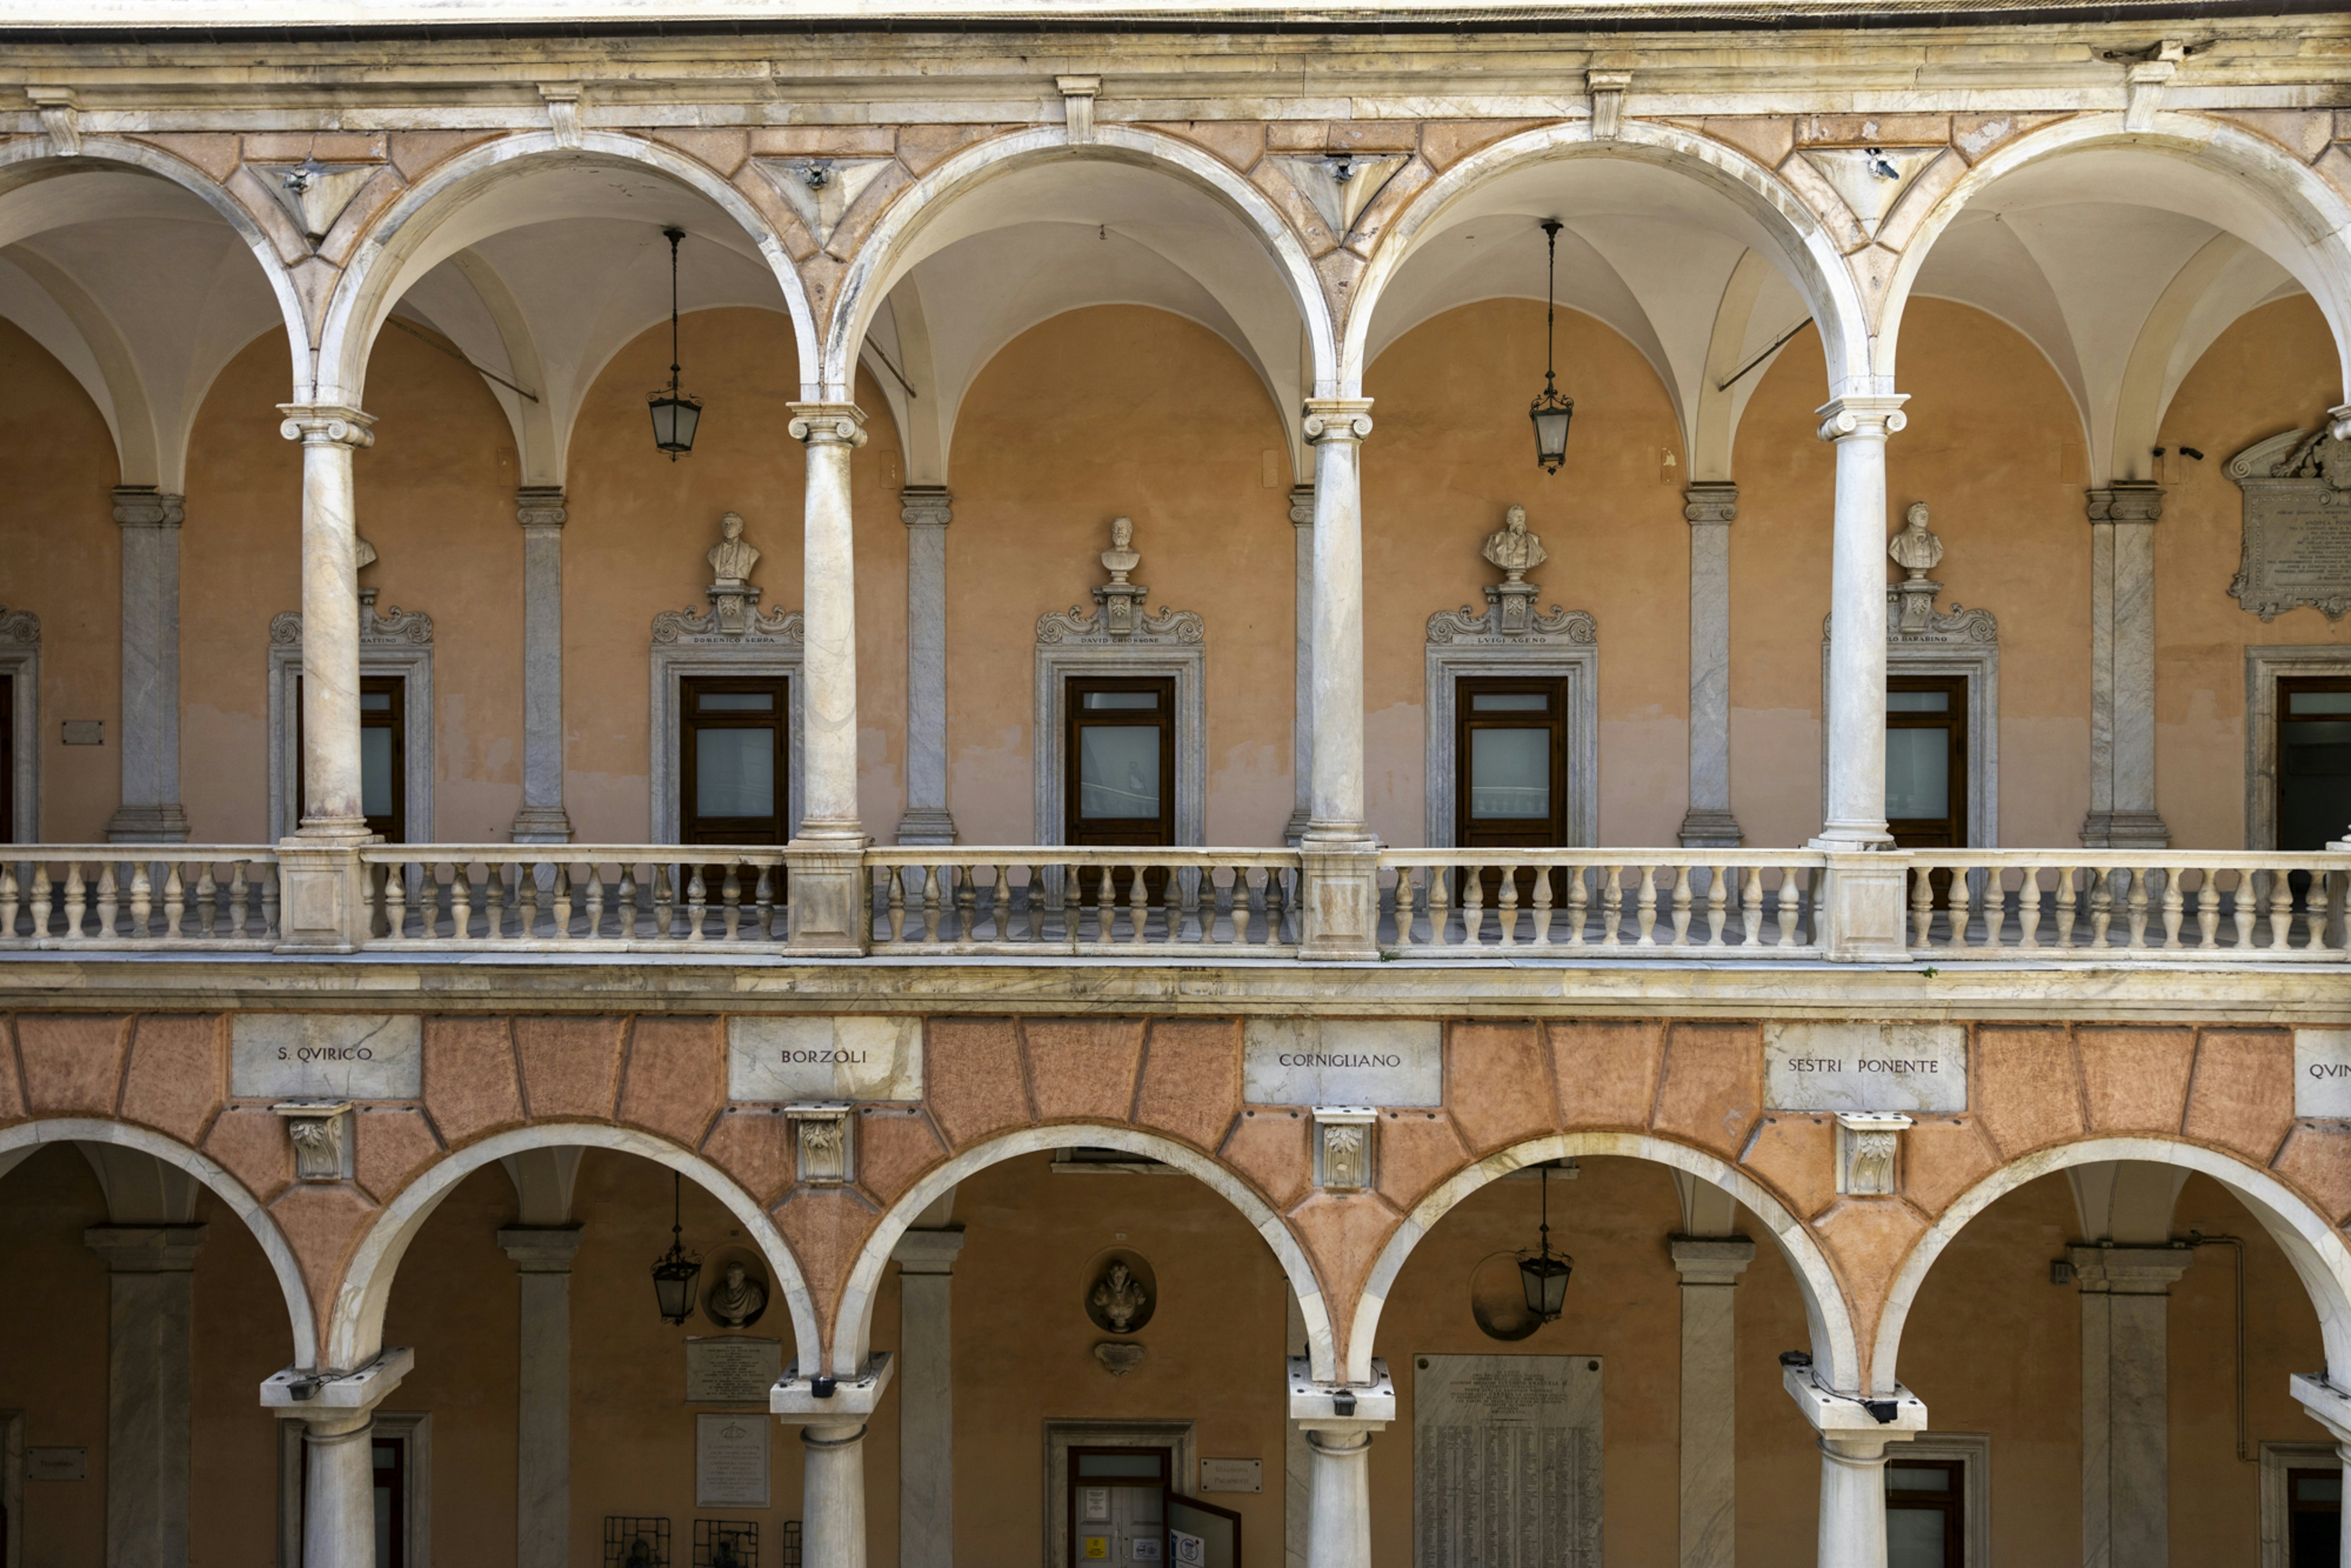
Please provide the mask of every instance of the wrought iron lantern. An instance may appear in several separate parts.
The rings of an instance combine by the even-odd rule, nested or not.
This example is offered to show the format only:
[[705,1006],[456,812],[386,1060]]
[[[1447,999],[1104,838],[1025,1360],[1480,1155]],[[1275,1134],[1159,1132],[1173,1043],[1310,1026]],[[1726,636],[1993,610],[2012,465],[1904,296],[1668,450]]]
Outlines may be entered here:
[[1547,1162],[1540,1170],[1542,1197],[1542,1215],[1540,1249],[1535,1253],[1520,1253],[1518,1263],[1527,1308],[1540,1322],[1556,1322],[1562,1314],[1564,1295],[1574,1262],[1571,1255],[1551,1253],[1548,1239],[1548,1178],[1551,1167]]
[[1556,390],[1554,360],[1556,238],[1563,225],[1557,219],[1546,219],[1541,225],[1547,238],[1546,386],[1531,404],[1530,413],[1537,443],[1539,465],[1548,474],[1556,474],[1563,463],[1574,402]]
[[670,455],[671,462],[692,449],[702,408],[701,400],[681,391],[678,347],[678,246],[684,236],[684,230],[673,226],[664,231],[672,250],[672,326],[673,350],[668,387],[649,395],[649,406],[657,448]]
[[672,1325],[683,1325],[695,1310],[701,1265],[697,1255],[687,1254],[682,1247],[682,1177],[674,1172],[674,1209],[673,1245],[653,1266],[651,1273],[662,1320]]

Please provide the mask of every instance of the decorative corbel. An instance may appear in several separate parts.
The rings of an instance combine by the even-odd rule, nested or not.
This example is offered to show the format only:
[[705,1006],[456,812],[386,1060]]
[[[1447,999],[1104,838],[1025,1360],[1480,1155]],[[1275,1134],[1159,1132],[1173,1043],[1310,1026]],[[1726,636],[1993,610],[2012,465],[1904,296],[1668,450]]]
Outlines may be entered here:
[[31,86],[25,89],[40,116],[45,131],[59,156],[78,157],[81,151],[81,133],[78,122],[78,99],[73,89],[50,86]]
[[353,1103],[347,1100],[303,1099],[278,1103],[271,1109],[286,1120],[287,1129],[294,1151],[297,1180],[307,1182],[339,1182],[353,1178]]
[[1837,1117],[1837,1192],[1844,1196],[1891,1197],[1897,1191],[1899,1134],[1914,1125],[1914,1119],[1907,1114],[1876,1113],[1838,1113]]
[[577,82],[538,83],[538,90],[547,106],[550,129],[559,145],[576,150],[583,145],[583,130],[580,108],[582,89]]
[[824,1102],[789,1104],[784,1113],[794,1124],[799,1181],[813,1186],[839,1186],[850,1184],[855,1177],[854,1109],[849,1102]]
[[2178,39],[2166,39],[2158,44],[2153,57],[2130,64],[2126,75],[2126,129],[2134,133],[2150,132],[2162,108],[2167,87],[2186,55],[2183,44]]
[[1091,142],[1093,139],[1096,99],[1102,86],[1099,76],[1067,75],[1055,77],[1055,85],[1062,97],[1069,140],[1071,143]]
[[1619,70],[1593,70],[1587,72],[1586,83],[1591,98],[1591,135],[1593,141],[1612,141],[1619,136],[1624,100],[1631,80],[1631,72]]
[[1329,1191],[1353,1191],[1370,1187],[1374,1179],[1374,1159],[1377,1111],[1368,1106],[1319,1106],[1312,1109],[1315,1130],[1314,1169],[1316,1186]]

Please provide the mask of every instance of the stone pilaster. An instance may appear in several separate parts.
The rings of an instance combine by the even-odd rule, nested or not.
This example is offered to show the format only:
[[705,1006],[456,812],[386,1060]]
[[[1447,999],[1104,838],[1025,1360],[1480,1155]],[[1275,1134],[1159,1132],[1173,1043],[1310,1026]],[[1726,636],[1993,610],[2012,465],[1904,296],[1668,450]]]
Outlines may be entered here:
[[2193,1249],[2164,1246],[2078,1246],[2068,1249],[2080,1293],[2082,1314],[2082,1425],[2083,1562],[2085,1568],[2164,1568],[2168,1560],[2168,1300],[2170,1288],[2194,1261]]
[[120,801],[107,829],[110,841],[176,843],[187,841],[188,824],[180,797],[179,694],[180,591],[180,532],[183,517],[183,497],[142,486],[113,491],[113,518],[120,530],[121,573],[121,651],[120,721]]
[[107,1474],[105,1494],[107,1568],[183,1568],[189,1561],[192,1272],[206,1228],[201,1225],[106,1225],[87,1229],[84,1241],[106,1260],[110,1273]]
[[1290,493],[1288,517],[1293,530],[1294,583],[1294,659],[1293,753],[1294,808],[1284,830],[1284,843],[1295,848],[1302,839],[1311,816],[1313,727],[1313,609],[1315,495],[1312,485],[1295,486]]
[[2089,810],[2079,836],[2085,848],[2161,848],[2168,846],[2168,829],[2155,808],[2155,578],[2154,528],[2162,514],[2162,490],[2149,483],[2126,483],[2085,492],[2085,508],[2092,530],[2092,699]]
[[562,689],[562,531],[567,519],[567,497],[561,486],[525,486],[517,492],[517,513],[524,537],[524,744],[523,801],[510,832],[517,843],[567,843],[572,831],[564,805],[565,760]]
[[1679,831],[1679,843],[1687,848],[1738,848],[1744,837],[1730,810],[1729,593],[1729,534],[1737,514],[1738,489],[1729,482],[1693,485],[1686,490],[1685,517],[1689,525],[1689,648],[1688,808]]
[[517,1568],[563,1568],[570,1562],[569,1402],[571,1366],[569,1288],[572,1260],[580,1241],[580,1226],[506,1228],[497,1233],[497,1242],[519,1270],[517,1504]]
[[908,559],[906,736],[906,805],[894,834],[898,844],[950,845],[956,841],[956,828],[947,805],[946,721],[946,530],[952,520],[952,497],[944,487],[908,486],[901,493],[901,517],[907,529]]
[[1754,1243],[1744,1237],[1679,1237],[1670,1239],[1671,1257],[1680,1279],[1679,1563],[1682,1568],[1733,1568],[1736,1545],[1736,1386],[1735,1285],[1754,1257]]
[[892,1252],[899,1265],[902,1316],[899,1359],[904,1364],[900,1397],[899,1561],[902,1568],[952,1568],[954,1558],[953,1511],[953,1376],[951,1294],[953,1265],[964,1244],[964,1231],[958,1228],[907,1230]]

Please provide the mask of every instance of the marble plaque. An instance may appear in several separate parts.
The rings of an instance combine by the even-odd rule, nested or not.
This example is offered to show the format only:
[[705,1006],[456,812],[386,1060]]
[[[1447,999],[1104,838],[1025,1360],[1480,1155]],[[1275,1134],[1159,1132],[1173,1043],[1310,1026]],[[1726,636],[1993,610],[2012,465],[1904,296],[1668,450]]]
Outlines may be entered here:
[[26,1448],[24,1479],[30,1481],[78,1482],[88,1478],[88,1451],[86,1448],[38,1447]]
[[685,1401],[690,1404],[755,1404],[765,1409],[770,1387],[782,1376],[782,1341],[760,1336],[730,1335],[687,1338]]
[[414,1100],[422,1097],[421,1019],[413,1015],[271,1013],[237,1013],[232,1019],[231,1095],[237,1098],[385,1100]]
[[1244,1088],[1246,1103],[1263,1105],[1437,1106],[1443,1101],[1443,1025],[1433,1019],[1249,1019],[1244,1030]]
[[2299,1029],[2294,1031],[2295,1115],[2301,1119],[2351,1119],[2351,1029]]
[[765,1413],[742,1415],[705,1414],[696,1416],[696,1507],[738,1506],[765,1509],[770,1505],[769,1419]]
[[[2240,572],[2228,590],[2244,608],[2267,622],[2284,611],[2307,605],[2338,620],[2351,606],[2351,491],[2337,487],[2335,472],[2280,475],[2266,471],[2239,476],[2242,456],[2229,467],[2243,491]],[[2299,465],[2305,470],[2326,466],[2343,444],[2327,441]]]
[[1809,1112],[1952,1113],[1968,1109],[1966,1030],[1959,1025],[1848,1022],[1767,1024],[1764,1033],[1766,1108]]
[[1263,1461],[1256,1458],[1201,1458],[1200,1463],[1199,1490],[1204,1493],[1217,1492],[1260,1493],[1263,1489]]
[[1589,1355],[1429,1355],[1413,1358],[1416,1568],[1600,1568],[1602,1561],[1602,1362]]
[[917,1101],[923,1096],[923,1042],[921,1019],[915,1018],[736,1016],[728,1019],[730,1101],[756,1103],[829,1101]]

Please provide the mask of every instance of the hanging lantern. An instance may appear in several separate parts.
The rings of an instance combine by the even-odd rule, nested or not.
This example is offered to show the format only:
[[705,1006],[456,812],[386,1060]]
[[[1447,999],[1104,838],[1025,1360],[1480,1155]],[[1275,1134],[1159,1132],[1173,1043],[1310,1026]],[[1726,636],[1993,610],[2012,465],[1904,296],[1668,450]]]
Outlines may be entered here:
[[1555,474],[1563,464],[1574,401],[1560,393],[1555,387],[1554,351],[1556,237],[1563,225],[1557,219],[1546,219],[1541,225],[1547,237],[1546,387],[1531,403],[1530,413],[1537,443],[1539,465],[1547,473]]
[[1551,1253],[1548,1243],[1548,1179],[1550,1166],[1541,1166],[1542,1218],[1539,1252],[1520,1255],[1518,1261],[1526,1304],[1531,1313],[1542,1322],[1558,1321],[1563,1311],[1563,1300],[1574,1260],[1569,1255]]
[[671,462],[693,448],[702,405],[699,399],[681,392],[678,359],[678,246],[684,236],[682,229],[672,227],[664,231],[672,250],[673,298],[672,318],[673,351],[668,388],[649,395],[649,408],[658,449],[669,455]]
[[682,1221],[680,1218],[682,1178],[674,1172],[674,1218],[672,1248],[653,1266],[652,1276],[660,1313],[665,1322],[674,1325],[684,1324],[695,1310],[701,1265],[696,1256],[687,1254],[682,1248]]

